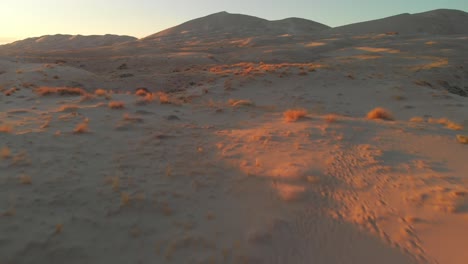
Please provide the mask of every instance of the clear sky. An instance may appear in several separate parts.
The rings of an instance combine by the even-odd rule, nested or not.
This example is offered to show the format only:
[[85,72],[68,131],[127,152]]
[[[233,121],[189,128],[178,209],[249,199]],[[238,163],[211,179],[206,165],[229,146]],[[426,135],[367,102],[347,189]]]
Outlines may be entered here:
[[51,34],[79,34],[86,35],[107,33],[140,37],[146,36],[195,18],[222,11],[252,15],[271,20],[281,19],[289,17],[299,17],[308,19],[332,26],[336,26],[385,17],[402,13],[414,13],[427,11],[440,8],[457,9],[468,12],[468,0],[318,0],[0,0],[0,44],[14,40]]

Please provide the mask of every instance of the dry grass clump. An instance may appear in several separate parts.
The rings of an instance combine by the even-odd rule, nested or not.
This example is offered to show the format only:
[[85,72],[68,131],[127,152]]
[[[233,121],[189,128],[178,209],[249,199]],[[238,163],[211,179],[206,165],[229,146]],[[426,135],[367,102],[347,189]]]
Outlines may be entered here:
[[[135,103],[138,105],[142,105],[147,104],[154,101],[156,99],[154,94],[150,93],[146,93],[143,95],[138,95],[142,97]],[[138,90],[137,92],[138,94],[138,91],[142,91],[143,90]]]
[[459,143],[466,144],[468,144],[468,136],[462,135],[456,135],[456,137]]
[[103,89],[96,89],[94,92],[95,95],[103,97],[107,95],[107,91]]
[[168,94],[164,92],[157,92],[156,94],[159,98],[160,103],[163,104],[171,104],[172,102]]
[[3,159],[7,159],[11,157],[11,150],[6,146],[4,147],[0,150],[0,157]]
[[42,96],[53,95],[83,95],[87,94],[87,92],[81,88],[61,87],[40,87],[35,89],[36,93]]
[[387,110],[383,108],[379,107],[370,111],[367,115],[367,119],[373,119],[390,120],[394,120],[394,118],[392,114]]
[[145,95],[149,94],[151,93],[146,90],[148,89],[138,88],[135,93],[135,95],[140,96],[147,96]]
[[303,109],[292,109],[285,111],[283,114],[285,121],[289,122],[293,122],[305,117],[306,117],[307,113],[307,110]]
[[120,178],[118,177],[113,177],[111,180],[112,189],[115,191],[118,191],[120,187]]
[[32,184],[32,178],[28,175],[21,175],[19,178],[21,184],[28,185]]
[[118,192],[120,188],[121,184],[120,182],[120,178],[117,176],[109,176],[105,178],[105,183],[110,185],[112,187],[113,191]]
[[408,121],[416,123],[421,123],[425,121],[426,120],[422,117],[413,117]]
[[434,124],[438,124],[445,125],[446,128],[453,130],[463,130],[463,126],[446,118],[438,118],[440,119],[429,118],[428,121],[429,123]]
[[76,134],[81,134],[89,132],[88,122],[86,121],[85,121],[81,123],[76,126],[73,132]]
[[252,106],[255,104],[252,101],[248,100],[240,100],[230,99],[228,102],[229,105],[233,107],[246,106]]
[[11,133],[13,131],[13,127],[12,126],[7,124],[2,124],[4,125],[0,125],[0,133]]
[[325,116],[325,121],[328,123],[333,123],[337,122],[338,118],[338,115],[334,114],[329,114]]
[[120,101],[111,101],[110,103],[109,101],[108,107],[112,109],[121,109],[125,108],[125,103]]
[[446,127],[447,128],[453,130],[463,130],[463,126],[457,123],[453,122],[449,122],[445,125]]
[[121,206],[128,206],[130,204],[131,198],[129,194],[125,192],[122,192],[121,195]]

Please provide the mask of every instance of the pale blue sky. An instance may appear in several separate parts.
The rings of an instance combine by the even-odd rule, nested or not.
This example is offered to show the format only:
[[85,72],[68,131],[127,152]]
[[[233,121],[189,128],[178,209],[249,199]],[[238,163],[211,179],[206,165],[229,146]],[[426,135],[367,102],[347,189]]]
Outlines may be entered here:
[[13,40],[49,34],[80,34],[84,35],[109,33],[142,37],[146,36],[195,18],[221,11],[246,14],[273,20],[291,17],[300,17],[316,21],[331,26],[336,26],[394,15],[401,13],[416,13],[441,8],[457,9],[468,12],[468,0],[336,0],[231,0],[227,1],[221,0],[127,0],[0,0],[0,43]]

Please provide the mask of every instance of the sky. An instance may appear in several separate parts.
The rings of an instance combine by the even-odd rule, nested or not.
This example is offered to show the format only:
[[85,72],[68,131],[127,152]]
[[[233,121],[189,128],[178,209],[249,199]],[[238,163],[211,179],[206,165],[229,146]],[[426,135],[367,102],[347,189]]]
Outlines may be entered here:
[[131,35],[139,38],[144,37],[195,18],[222,11],[251,15],[271,20],[275,20],[290,17],[301,17],[328,25],[332,27],[386,17],[402,13],[417,13],[440,8],[457,9],[468,12],[468,0],[316,0],[17,0],[0,0],[0,44],[30,37],[57,34],[79,34],[83,35],[106,34]]

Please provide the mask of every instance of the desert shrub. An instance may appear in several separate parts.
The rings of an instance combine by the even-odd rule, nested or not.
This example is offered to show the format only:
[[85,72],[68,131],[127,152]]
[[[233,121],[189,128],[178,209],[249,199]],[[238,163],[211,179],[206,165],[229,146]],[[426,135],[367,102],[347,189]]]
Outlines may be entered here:
[[147,96],[145,95],[152,93],[146,88],[137,88],[135,92],[135,95],[140,96]]
[[139,99],[137,100],[136,104],[139,105],[144,105],[148,103],[153,102],[155,99],[155,95],[151,93],[147,93]]
[[460,135],[456,135],[456,137],[459,143],[466,144],[468,144],[468,136]]
[[164,92],[158,92],[157,95],[159,98],[160,103],[163,104],[171,104],[172,102],[168,94]]
[[306,117],[307,113],[308,112],[304,109],[291,109],[289,110],[288,110],[283,113],[284,119],[288,122],[293,122],[305,117]]
[[88,121],[87,123],[86,121],[81,123],[76,126],[73,132],[76,134],[81,134],[89,132],[88,123]]
[[411,122],[420,123],[424,122],[424,118],[422,117],[412,117],[409,121]]
[[146,96],[147,92],[141,89],[140,89],[138,90],[137,90],[135,94],[138,96]]
[[3,159],[7,159],[11,157],[11,150],[6,146],[4,147],[0,150],[0,157]]
[[429,117],[428,122],[434,124],[439,124],[443,125],[447,128],[453,130],[462,130],[463,128],[463,126],[446,118],[440,118],[438,119],[430,118]]
[[334,114],[329,114],[325,116],[325,121],[328,123],[333,123],[337,121],[338,117],[338,115]]
[[379,107],[370,111],[367,115],[367,119],[373,119],[390,120],[394,120],[394,118],[392,114],[387,110],[383,108]]
[[7,124],[2,124],[4,125],[0,125],[0,133],[11,133],[13,131],[13,127],[12,126]]
[[108,107],[112,109],[121,109],[125,108],[125,103],[120,101],[111,101],[110,103],[109,101]]
[[105,96],[107,95],[107,91],[103,89],[96,89],[94,92],[95,95],[104,97]]
[[21,184],[28,185],[32,184],[32,178],[28,175],[21,175],[19,178]]

